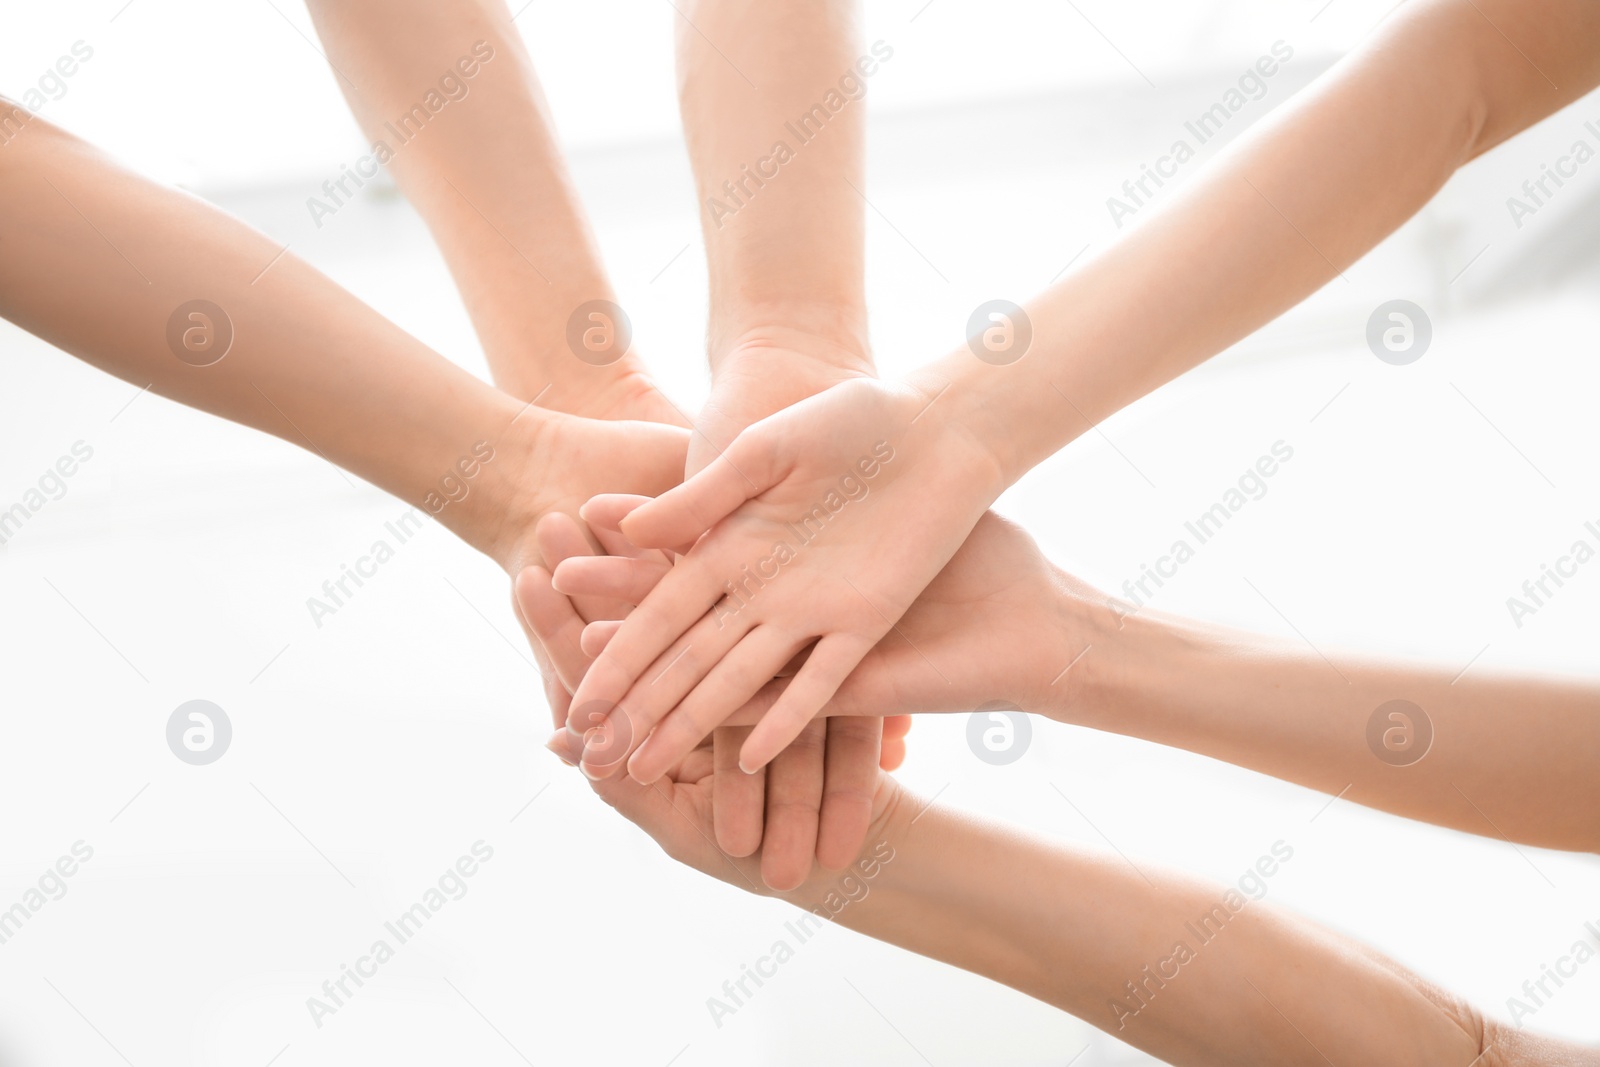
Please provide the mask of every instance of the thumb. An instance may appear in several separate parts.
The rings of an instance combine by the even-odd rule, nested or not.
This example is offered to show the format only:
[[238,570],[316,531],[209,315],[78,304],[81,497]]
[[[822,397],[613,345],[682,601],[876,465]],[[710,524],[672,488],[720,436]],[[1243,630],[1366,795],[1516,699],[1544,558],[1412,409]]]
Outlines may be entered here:
[[673,548],[691,544],[745,502],[761,494],[781,480],[782,474],[771,436],[756,430],[745,430],[717,459],[680,485],[633,509],[619,522],[622,533],[637,546],[653,548]]

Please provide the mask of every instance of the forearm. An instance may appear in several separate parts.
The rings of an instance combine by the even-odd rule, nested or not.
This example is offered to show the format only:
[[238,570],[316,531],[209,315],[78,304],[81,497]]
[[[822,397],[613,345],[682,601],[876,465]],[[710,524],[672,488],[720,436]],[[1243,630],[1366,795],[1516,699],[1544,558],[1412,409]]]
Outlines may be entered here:
[[945,408],[990,442],[1013,478],[1123,406],[1238,341],[1332,280],[1423,206],[1461,164],[1583,94],[1600,79],[1600,12],[1582,0],[1435,0],[1401,9],[1358,51],[1251,130],[1142,223],[1026,307],[1035,340],[1024,358],[1007,366],[989,366],[963,349],[929,369],[930,389],[956,381]]
[[865,89],[880,60],[863,54],[858,40],[855,0],[835,0],[803,5],[767,4],[744,0],[697,0],[683,5],[677,28],[680,107],[697,186],[710,272],[711,318],[708,341],[714,372],[727,354],[752,341],[780,348],[791,333],[819,338],[835,350],[827,358],[869,368],[863,276],[864,207],[861,198]]
[[[1381,1063],[1471,1064],[1482,1049],[1472,1013],[1372,952],[1250,898],[1267,882],[1256,868],[1240,887],[1207,885],[1194,879],[1033,838],[934,806],[917,813],[923,802],[904,797],[869,842],[885,841],[893,856],[870,876],[857,869],[867,893],[838,912],[836,921],[871,936],[991,978],[1052,1004],[1170,1062],[1181,1064],[1274,1064]],[[1274,871],[1292,859],[1293,849],[1280,842],[1263,853],[1261,869]],[[791,894],[791,901],[808,909],[823,901],[814,885],[809,894]]]
[[1495,674],[1482,667],[1453,671],[1318,651],[1155,613],[1128,616],[1084,657],[1081,686],[1066,700],[1058,693],[1053,716],[1194,751],[1369,806],[1469,832],[1550,848],[1600,852],[1600,719],[1600,684]]
[[[605,389],[618,371],[578,361],[566,346],[567,320],[583,303],[614,298],[554,135],[546,101],[528,55],[502,0],[476,0],[446,5],[420,0],[312,0],[309,7],[341,88],[370,142],[393,151],[388,166],[427,222],[459,285],[497,384],[525,401],[552,387],[540,402],[558,410],[581,411],[595,391]],[[430,92],[444,104],[436,111],[418,107]]]
[[[501,480],[519,465],[529,423],[507,434],[521,405],[447,362],[266,237],[192,196],[154,184],[118,166],[92,147],[35,117],[24,136],[7,147],[0,191],[0,314],[37,336],[135,385],[280,437],[350,470],[402,499],[434,511],[448,478],[461,479],[460,461],[481,461],[484,444],[501,458],[484,466],[476,488]],[[487,489],[441,509],[439,520],[487,552],[505,516],[494,515]],[[183,308],[198,299],[214,305],[192,320]]]

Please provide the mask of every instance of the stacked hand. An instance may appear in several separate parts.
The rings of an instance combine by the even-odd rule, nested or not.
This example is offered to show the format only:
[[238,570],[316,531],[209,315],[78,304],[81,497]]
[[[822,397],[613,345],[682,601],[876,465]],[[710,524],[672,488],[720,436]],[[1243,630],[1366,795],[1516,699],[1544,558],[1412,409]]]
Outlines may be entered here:
[[[660,776],[803,651],[808,657],[740,750],[740,767],[748,772],[765,765],[815,716],[866,654],[895,624],[959,547],[1001,487],[994,462],[965,435],[927,413],[935,398],[913,388],[859,379],[842,383],[762,421],[740,435],[715,462],[674,490],[635,508],[620,521],[621,530],[635,546],[688,549],[681,562],[650,591],[602,651],[575,693],[568,728],[589,733],[583,763],[593,776],[606,776],[626,763],[630,775],[646,783]],[[584,563],[574,561],[556,572],[556,589],[578,595],[618,587],[584,582]]]

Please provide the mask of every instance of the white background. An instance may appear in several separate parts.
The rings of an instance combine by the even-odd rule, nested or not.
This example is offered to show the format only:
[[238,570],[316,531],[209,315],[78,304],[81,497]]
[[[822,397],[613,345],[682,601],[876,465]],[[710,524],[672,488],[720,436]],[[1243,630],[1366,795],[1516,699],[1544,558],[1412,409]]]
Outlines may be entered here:
[[[1085,1024],[1001,987],[838,930],[827,930],[719,1030],[704,1001],[780,936],[787,911],[676,867],[540,748],[549,722],[497,568],[431,525],[319,631],[304,603],[406,508],[291,446],[144,394],[0,323],[0,509],[81,439],[95,456],[0,554],[0,638],[6,734],[0,753],[0,909],[81,838],[95,855],[0,953],[0,1063],[305,1065],[350,1063],[939,1064],[1144,1062]],[[1280,438],[1296,453],[1254,502],[1159,594],[1158,606],[1332,647],[1422,655],[1453,668],[1595,672],[1600,566],[1588,568],[1518,629],[1504,602],[1599,517],[1594,246],[1600,169],[1584,172],[1519,230],[1504,201],[1600,114],[1591,98],[1467,168],[1424,214],[1305,305],[1226,355],[1115,417],[1028,477],[998,507],[1030,528],[1054,559],[1104,588],[1118,589]],[[1234,125],[1257,119],[1370,32],[1387,3],[1047,3],[896,0],[869,4],[867,37],[896,51],[870,83],[869,283],[879,364],[890,374],[959,345],[969,309],[994,296],[1025,301],[1081,251],[1115,238],[1104,201],[1280,38],[1296,56]],[[977,761],[958,717],[918,721],[903,779],[926,794],[1081,843],[1231,881],[1280,837],[1296,848],[1268,899],[1366,940],[1493,1013],[1600,917],[1596,862],[1408,823],[1182,752],[1038,721],[1030,753],[1009,769]],[[15,99],[79,39],[95,54],[42,113],[151,174],[209,197],[261,227],[456,362],[485,373],[468,322],[418,219],[380,187],[315,231],[304,199],[364,149],[298,3],[104,2],[6,7],[0,43],[0,90]],[[703,395],[704,260],[673,94],[668,3],[532,4],[520,16],[638,344],[671,394],[691,408]],[[456,901],[319,1030],[305,1004],[479,838],[495,853]],[[1432,350],[1407,368],[1380,364],[1362,341],[1368,313],[1397,296],[1421,303],[1435,324]],[[167,716],[194,697],[218,702],[234,722],[232,749],[208,768],[183,765],[165,747]],[[1532,1022],[1553,1034],[1600,1039],[1600,965],[1571,982]]]

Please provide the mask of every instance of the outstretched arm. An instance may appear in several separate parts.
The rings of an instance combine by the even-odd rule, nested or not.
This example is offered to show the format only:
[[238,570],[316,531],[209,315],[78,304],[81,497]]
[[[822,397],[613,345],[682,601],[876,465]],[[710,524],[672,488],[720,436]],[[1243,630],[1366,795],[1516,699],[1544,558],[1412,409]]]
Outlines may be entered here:
[[[677,5],[676,26],[680,108],[697,190],[709,268],[710,308],[707,343],[713,389],[696,420],[687,473],[703,468],[746,426],[847,378],[875,373],[868,345],[864,285],[863,165],[865,93],[881,62],[859,46],[857,0],[828,0],[800,5],[731,0],[695,0]],[[845,864],[859,850],[868,818],[867,796],[879,762],[880,722],[810,723],[770,767],[743,775],[736,763],[749,729],[731,728],[712,734],[718,759],[716,838],[724,849],[744,856],[761,847],[764,877],[774,886],[794,885],[810,867],[813,852],[827,865]]]
[[[1600,783],[1592,772],[1600,762],[1600,682],[1493,673],[1481,667],[1459,674],[1436,667],[1330,650],[1328,658],[1303,646],[1153,611],[1134,613],[1048,562],[1025,531],[989,515],[891,632],[868,654],[823,710],[830,717],[926,712],[968,712],[1000,702],[1063,721],[1180,747],[1405,817],[1542,847],[1600,853]],[[562,561],[561,571],[582,591],[636,603],[666,572],[665,563],[623,571],[611,560]],[[734,721],[759,720],[781,697],[788,680],[770,683]],[[621,624],[592,623],[584,639],[589,653],[599,652]],[[589,504],[584,511],[601,530],[613,525],[624,507]]]
[[[1140,227],[1031,305],[1031,348],[982,359],[966,346],[912,376],[904,387],[852,380],[769,418],[742,433],[715,463],[628,517],[623,528],[635,543],[656,548],[694,544],[686,559],[634,613],[585,678],[577,698],[618,702],[647,746],[628,765],[647,780],[733,710],[733,688],[693,687],[714,668],[742,683],[752,664],[772,662],[815,640],[817,650],[741,751],[746,766],[759,767],[792,738],[943,567],[1004,487],[1104,417],[1247,334],[1321,285],[1415,212],[1461,163],[1553,111],[1600,81],[1600,11],[1582,0],[1430,0],[1401,10],[1372,42],[1247,135]],[[671,663],[678,683],[669,688],[644,683]],[[1012,322],[1014,344],[1028,335]]]
[[427,223],[451,268],[499,388],[526,402],[537,396],[546,408],[595,417],[681,421],[650,385],[622,321],[602,322],[594,338],[607,343],[579,358],[568,344],[568,322],[578,314],[580,348],[591,310],[614,319],[611,310],[584,306],[616,301],[555,136],[546,100],[526,49],[503,0],[469,0],[448,4],[417,0],[312,0],[308,5],[338,83],[369,141],[391,150],[386,165]]
[[542,513],[575,509],[594,489],[621,480],[663,488],[677,480],[684,452],[684,432],[644,423],[597,423],[544,411],[502,394],[435,354],[273,241],[195,197],[154,184],[36,116],[7,147],[0,189],[0,315],[78,357],[141,387],[283,438],[346,468],[427,512],[514,573],[532,558],[532,526]]
[[925,380],[936,389],[951,384],[944,411],[990,442],[1011,480],[1122,407],[1237,342],[1327,284],[1423,207],[1459,167],[1600,85],[1600,10],[1584,0],[1429,0],[1403,6],[1362,47],[1251,129],[1144,221],[1027,306],[1034,347],[1011,365],[990,366],[963,349],[934,366]]
[[[1600,1053],[1486,1021],[1471,1007],[1366,946],[1260,901],[1273,877],[1294,860],[1293,846],[1277,841],[1231,885],[1213,885],[1176,872],[1024,834],[917,799],[880,774],[866,848],[843,875],[818,871],[793,891],[775,894],[807,912],[792,922],[804,928],[830,921],[992,979],[1047,1002],[1171,1063],[1185,1065],[1441,1064],[1459,1067],[1600,1064]],[[647,787],[625,777],[593,783],[601,797],[655,838],[669,856],[738,887],[755,890],[758,858],[740,860],[718,851],[709,837],[708,756],[701,749],[672,777]],[[743,1005],[736,982],[707,1001],[713,1015]],[[552,745],[565,760],[577,755],[575,739],[559,733]]]

